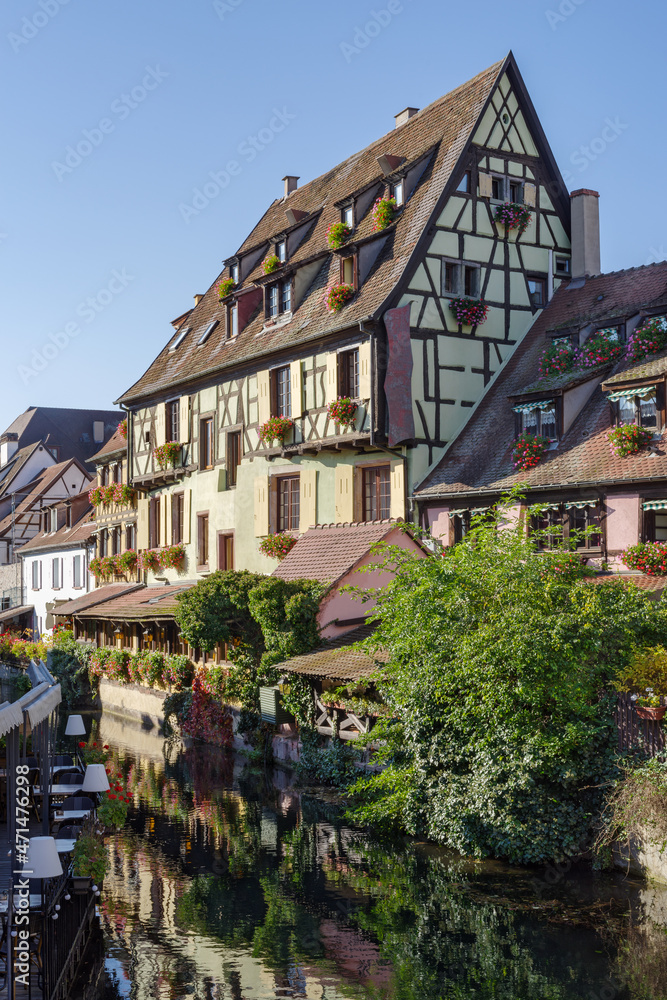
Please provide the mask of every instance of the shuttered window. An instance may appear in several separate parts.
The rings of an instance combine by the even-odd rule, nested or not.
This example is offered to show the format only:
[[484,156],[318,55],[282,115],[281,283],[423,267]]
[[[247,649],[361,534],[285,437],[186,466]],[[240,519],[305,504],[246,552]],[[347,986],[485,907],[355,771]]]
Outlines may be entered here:
[[167,440],[171,442],[180,442],[180,400],[171,401],[166,404],[166,430]]
[[338,357],[339,391],[339,396],[354,399],[359,398],[359,349],[355,349],[347,351],[341,352]]
[[281,477],[278,481],[278,531],[298,530],[300,513],[300,483],[299,476],[293,477]]
[[391,500],[390,466],[386,465],[363,470],[363,520],[368,521],[390,518]]
[[172,495],[171,524],[171,544],[179,544],[183,542],[183,526],[184,504],[184,493],[177,493]]
[[198,538],[197,543],[197,560],[198,566],[207,566],[209,559],[209,518],[208,513],[197,515],[197,534]]

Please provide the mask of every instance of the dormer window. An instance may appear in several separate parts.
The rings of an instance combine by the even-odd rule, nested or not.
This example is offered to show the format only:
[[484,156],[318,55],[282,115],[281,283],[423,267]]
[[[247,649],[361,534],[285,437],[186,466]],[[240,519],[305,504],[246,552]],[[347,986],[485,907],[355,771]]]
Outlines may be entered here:
[[230,278],[236,283],[238,283],[239,277],[239,263],[233,263],[230,267]]
[[352,285],[356,291],[357,285],[357,259],[355,255],[345,257],[341,258],[341,282],[347,284]]
[[287,247],[286,240],[282,240],[276,244],[275,251],[276,255],[281,263],[285,262],[287,258]]
[[350,204],[342,209],[341,216],[341,221],[350,227],[354,229],[354,205]]
[[514,406],[513,410],[517,416],[517,435],[526,433],[535,436],[542,436],[552,441],[558,440],[558,430],[556,400],[551,399],[525,402]]
[[236,337],[238,333],[238,304],[235,303],[229,306],[228,314],[227,335],[227,339],[231,339]]
[[270,319],[276,319],[279,315],[291,312],[292,306],[292,283],[290,278],[285,280],[276,282],[268,286],[266,290],[266,316]]
[[404,180],[401,179],[394,183],[392,190],[392,194],[396,202],[396,206],[400,207],[404,204],[405,198],[405,187]]
[[616,423],[620,425],[627,424],[636,424],[645,428],[659,430],[662,426],[662,403],[658,398],[659,387],[657,385],[638,387],[630,387],[610,393],[608,398],[615,408]]

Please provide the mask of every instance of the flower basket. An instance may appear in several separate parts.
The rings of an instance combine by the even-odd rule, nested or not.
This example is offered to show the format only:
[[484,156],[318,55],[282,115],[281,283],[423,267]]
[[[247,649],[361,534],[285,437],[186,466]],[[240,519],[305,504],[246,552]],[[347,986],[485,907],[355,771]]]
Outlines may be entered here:
[[108,865],[108,852],[102,839],[91,833],[83,832],[79,835],[73,850],[73,866],[72,870],[73,876],[92,879],[99,884],[103,879],[106,873]]
[[574,352],[572,348],[569,344],[554,344],[547,348],[543,353],[539,363],[539,373],[541,377],[564,373],[568,371],[573,367],[574,359]]
[[274,440],[278,440],[283,446],[286,437],[293,426],[293,421],[289,418],[282,416],[272,417],[261,426],[259,432],[260,440],[263,442],[270,445]]
[[357,405],[353,400],[347,397],[340,397],[328,405],[328,415],[330,419],[343,426],[352,427],[355,421]]
[[175,468],[181,455],[182,449],[181,443],[175,442],[168,442],[155,448],[153,454],[156,461],[163,470],[169,466]]
[[652,431],[635,424],[624,424],[613,429],[607,435],[612,453],[617,456],[624,457],[637,453],[647,446],[653,435]]
[[531,215],[531,209],[525,205],[517,203],[508,202],[497,207],[495,213],[494,218],[497,223],[505,227],[506,231],[517,229],[519,237],[524,233],[530,223]]
[[163,548],[160,552],[160,559],[162,567],[167,568],[175,568],[181,565],[185,558],[185,546],[181,543]]
[[126,418],[118,424],[117,429],[121,435],[123,439],[127,440],[127,432],[128,422]]
[[397,204],[394,197],[384,198],[381,197],[375,200],[372,211],[372,216],[375,230],[377,231],[386,229],[393,221],[397,208]]
[[223,299],[232,292],[236,284],[232,277],[222,280],[218,286],[218,291],[219,299]]
[[636,706],[636,711],[639,718],[647,720],[659,721],[662,720],[667,710],[667,706]]
[[116,556],[107,556],[99,559],[101,575],[106,578],[115,574],[116,570]]
[[138,557],[136,551],[130,549],[117,556],[116,561],[117,571],[120,573],[131,571],[135,568]]
[[154,572],[159,570],[162,566],[161,557],[161,551],[158,549],[153,549],[151,550],[146,550],[140,554],[138,561],[141,570]]
[[629,336],[626,351],[626,357],[630,360],[638,360],[648,355],[663,350],[667,345],[667,319],[663,317],[654,317],[644,323]]
[[269,255],[262,261],[261,268],[264,275],[268,275],[274,272],[281,267],[281,262],[279,258],[276,254]]
[[267,536],[259,544],[260,551],[265,555],[269,557],[283,560],[296,543],[297,539],[295,536],[285,533],[280,533]]
[[327,231],[327,238],[328,244],[331,249],[337,249],[344,245],[349,240],[353,232],[353,228],[346,223],[341,221],[332,224]]
[[515,443],[512,455],[512,460],[513,464],[516,469],[527,470],[532,468],[538,464],[550,442],[548,439],[540,435],[533,435],[525,433],[519,436]]
[[136,490],[127,484],[119,483],[113,487],[112,499],[115,503],[132,503],[136,497]]
[[589,337],[583,345],[575,353],[573,366],[577,369],[584,369],[615,361],[622,356],[624,350],[623,345],[614,338],[616,331],[612,329],[601,329]]
[[353,296],[355,291],[353,285],[343,283],[331,286],[325,291],[324,302],[328,312],[333,313],[340,312],[344,306]]
[[449,306],[457,321],[463,325],[481,325],[486,321],[488,313],[488,306],[480,300],[468,297],[459,297],[451,300]]
[[637,570],[644,574],[652,576],[667,576],[667,543],[659,542],[643,542],[630,547],[621,554],[621,560],[627,568]]
[[90,561],[89,566],[89,572],[93,574],[97,579],[101,578],[102,576],[101,560],[99,558],[95,558]]

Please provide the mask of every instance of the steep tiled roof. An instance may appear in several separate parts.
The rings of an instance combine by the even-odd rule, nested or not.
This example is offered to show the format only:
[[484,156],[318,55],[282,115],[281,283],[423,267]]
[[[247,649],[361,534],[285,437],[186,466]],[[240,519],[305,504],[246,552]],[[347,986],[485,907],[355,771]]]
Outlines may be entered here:
[[[467,425],[438,465],[426,478],[416,494],[421,499],[466,493],[503,491],[520,482],[534,489],[555,486],[593,485],[602,482],[628,482],[639,479],[658,479],[667,476],[667,447],[661,442],[654,457],[648,450],[623,458],[613,455],[606,436],[610,428],[610,407],[599,385],[554,451],[547,452],[538,465],[527,471],[516,471],[511,462],[515,424],[509,397],[520,394],[533,383],[541,355],[547,343],[545,334],[566,317],[569,325],[586,325],[591,322],[603,327],[611,317],[602,307],[610,307],[615,317],[630,317],[643,309],[652,310],[667,300],[667,261],[657,264],[589,278],[581,287],[561,286],[480,403]],[[628,371],[628,363],[622,360],[613,371]]]
[[93,506],[87,505],[75,523],[70,527],[64,526],[54,532],[41,532],[22,546],[20,554],[30,553],[36,550],[60,548],[67,546],[82,545],[91,538],[96,527],[95,522],[90,520]]
[[90,610],[99,605],[135,590],[143,589],[143,584],[115,583],[94,590],[57,607],[53,614],[60,616],[67,616]]
[[522,388],[521,394],[562,391],[574,387],[587,381],[594,377],[600,378],[607,372],[611,370],[611,364],[574,371],[565,372],[542,377]]
[[16,508],[14,515],[10,514],[0,521],[0,534],[4,533],[20,515],[40,506],[37,502],[41,499],[50,487],[56,481],[73,465],[85,475],[90,474],[82,468],[76,459],[71,459],[45,468],[37,479],[21,488],[20,494],[23,498]]
[[603,573],[594,577],[588,578],[586,582],[598,584],[618,581],[625,584],[630,584],[635,586],[654,595],[658,599],[667,585],[667,578],[631,573]]
[[[261,276],[260,263],[269,245],[268,240],[289,228],[285,212],[289,208],[306,214],[309,220],[307,233],[288,261],[286,271],[296,264],[313,263],[310,289],[289,322],[263,330],[264,315],[257,315],[234,340],[224,341],[225,309],[218,300],[217,285],[230,274],[225,268],[184,322],[190,331],[173,353],[166,346],[144,375],[120,398],[125,402],[141,399],[178,382],[185,382],[210,373],[345,329],[379,313],[404,271],[505,63],[498,62],[465,84],[431,104],[401,126],[285,198],[275,200],[241,246],[239,253],[257,251],[257,262],[242,284],[245,289]],[[339,257],[329,251],[326,235],[329,225],[340,220],[340,202],[363,190],[378,191],[387,186],[377,158],[385,153],[406,159],[402,166],[424,161],[425,171],[392,227],[374,235],[369,209],[357,223],[353,242],[377,239],[381,248],[368,277],[340,316],[326,312],[322,298],[328,285],[339,282]],[[220,325],[201,347],[196,345],[203,331],[216,319]]]
[[99,451],[98,451],[88,459],[88,462],[94,462],[99,459],[107,459],[116,454],[125,454],[127,446],[126,438],[123,437],[120,430],[116,429],[114,433]]
[[287,580],[312,579],[324,584],[333,584],[350,571],[368,552],[371,546],[386,537],[395,526],[396,522],[389,520],[322,525],[311,528],[302,535],[272,575]]
[[[177,595],[189,589],[193,583],[180,584],[154,587],[134,587],[111,597],[102,604],[98,603],[95,607],[82,609],[78,612],[82,617],[142,620],[152,618],[172,618],[178,603],[176,599]],[[58,608],[58,614],[71,614],[71,611],[63,610],[63,606]]]
[[93,422],[98,421],[104,423],[104,436],[110,435],[122,417],[119,411],[31,406],[11,423],[4,433],[13,433],[18,435],[19,448],[41,441],[50,447],[59,447],[59,456],[62,460],[73,456],[82,462],[86,461],[97,448],[93,440]]
[[655,377],[662,377],[667,371],[667,349],[633,364],[631,363],[603,382],[605,386],[611,386],[637,380],[643,380]]
[[295,673],[313,677],[350,681],[369,676],[390,658],[385,650],[379,650],[370,655],[359,649],[351,648],[352,644],[359,642],[368,637],[374,630],[374,624],[367,624],[347,633],[342,637],[311,653],[295,657],[276,665],[277,669],[285,673]]

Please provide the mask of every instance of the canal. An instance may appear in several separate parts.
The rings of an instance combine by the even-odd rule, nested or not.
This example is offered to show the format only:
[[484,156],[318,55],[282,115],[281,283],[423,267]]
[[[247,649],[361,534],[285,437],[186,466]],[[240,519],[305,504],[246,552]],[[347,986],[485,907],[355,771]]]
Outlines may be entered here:
[[344,825],[335,807],[298,794],[284,770],[253,770],[244,759],[205,747],[166,746],[161,738],[110,717],[101,718],[100,739],[111,745],[134,802],[126,828],[109,838],[111,865],[99,906],[107,958],[98,1000],[182,1000],[271,1000],[275,998],[423,1000],[495,998],[510,1000],[623,1000],[656,1000],[667,996],[667,891],[619,874],[596,875],[587,870],[514,869],[495,863],[476,863],[423,843],[383,843]]

